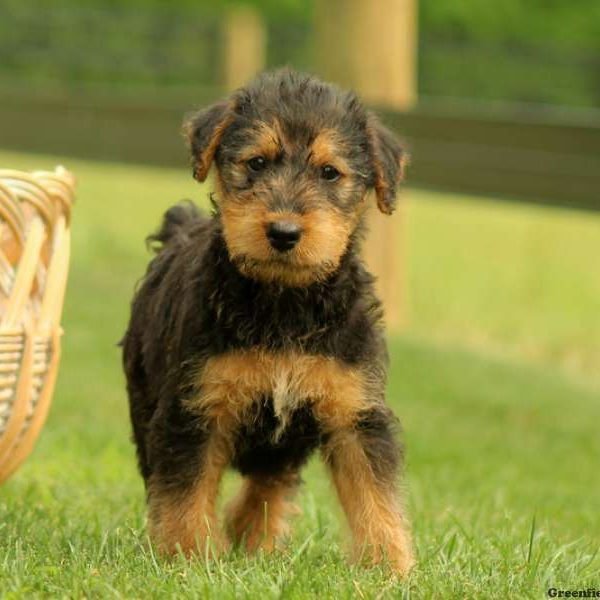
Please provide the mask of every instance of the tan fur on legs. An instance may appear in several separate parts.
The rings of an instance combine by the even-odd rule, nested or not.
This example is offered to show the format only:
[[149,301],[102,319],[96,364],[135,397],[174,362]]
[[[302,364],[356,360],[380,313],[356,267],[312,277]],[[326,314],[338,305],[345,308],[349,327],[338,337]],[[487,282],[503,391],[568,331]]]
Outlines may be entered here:
[[296,474],[287,474],[278,477],[246,478],[238,495],[227,508],[227,530],[232,539],[238,543],[243,543],[247,549],[253,551],[259,548],[270,552],[275,548],[277,540],[285,536],[290,531],[286,518],[298,510],[288,499],[295,493],[298,486],[299,479]]
[[338,496],[346,514],[353,538],[353,554],[355,559],[375,563],[386,560],[402,575],[406,575],[414,564],[411,535],[403,511],[399,496],[393,482],[381,482],[377,480],[355,432],[347,431],[334,433],[325,450],[327,464],[329,465]]
[[165,488],[152,478],[149,482],[149,531],[151,539],[157,544],[161,552],[168,554],[177,553],[178,545],[186,556],[195,552],[204,553],[208,545],[211,552],[224,547],[225,543],[219,531],[215,511],[219,487],[223,472],[229,460],[228,446],[224,437],[215,433],[208,442],[208,446],[204,452],[204,466],[192,490],[187,489],[174,491]]

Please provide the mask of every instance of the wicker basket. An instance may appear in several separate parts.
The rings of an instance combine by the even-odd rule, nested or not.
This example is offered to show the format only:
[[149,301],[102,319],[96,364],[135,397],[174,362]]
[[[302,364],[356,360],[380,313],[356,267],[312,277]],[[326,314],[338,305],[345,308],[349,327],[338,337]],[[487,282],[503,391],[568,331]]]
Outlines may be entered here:
[[51,400],[59,363],[61,326],[60,322],[69,263],[70,241],[70,212],[74,197],[74,177],[60,166],[53,172],[39,172],[27,173],[10,170],[0,170],[0,483],[6,480],[20,465],[31,451],[45,421]]

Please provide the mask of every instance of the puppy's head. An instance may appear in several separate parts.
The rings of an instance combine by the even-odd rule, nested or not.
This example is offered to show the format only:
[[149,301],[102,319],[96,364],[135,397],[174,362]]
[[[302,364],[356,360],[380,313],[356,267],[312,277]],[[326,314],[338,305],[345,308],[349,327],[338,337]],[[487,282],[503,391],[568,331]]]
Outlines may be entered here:
[[336,269],[365,210],[367,192],[374,189],[379,210],[389,215],[393,211],[396,192],[402,177],[404,157],[400,144],[361,104],[354,93],[345,92],[311,77],[285,70],[260,76],[247,87],[239,90],[229,99],[218,103],[192,117],[185,127],[191,153],[195,179],[204,181],[214,161],[216,168],[216,205],[230,257],[244,275],[258,280],[296,287],[324,279]]

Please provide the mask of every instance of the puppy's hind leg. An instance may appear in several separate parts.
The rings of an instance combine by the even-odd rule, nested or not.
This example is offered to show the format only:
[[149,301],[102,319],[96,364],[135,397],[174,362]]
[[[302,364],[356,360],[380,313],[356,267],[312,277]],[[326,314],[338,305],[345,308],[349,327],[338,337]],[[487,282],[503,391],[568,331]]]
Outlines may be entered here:
[[296,507],[291,503],[291,498],[296,492],[300,482],[300,478],[296,471],[273,475],[255,475],[244,478],[241,490],[227,508],[226,527],[229,535],[235,543],[242,543],[250,551],[261,549],[268,551],[275,549],[277,541],[282,538],[289,532],[288,517],[297,511]]

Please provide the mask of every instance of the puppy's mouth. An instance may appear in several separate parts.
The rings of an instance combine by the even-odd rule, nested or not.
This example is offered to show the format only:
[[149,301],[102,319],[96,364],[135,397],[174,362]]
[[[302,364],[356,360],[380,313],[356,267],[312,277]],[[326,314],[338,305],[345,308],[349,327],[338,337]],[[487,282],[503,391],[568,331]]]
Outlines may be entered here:
[[324,261],[314,264],[304,264],[298,261],[292,252],[278,253],[266,259],[258,259],[247,254],[240,254],[231,257],[232,262],[243,275],[252,279],[269,283],[278,283],[290,287],[305,287],[313,283],[325,280],[337,267],[337,263]]

